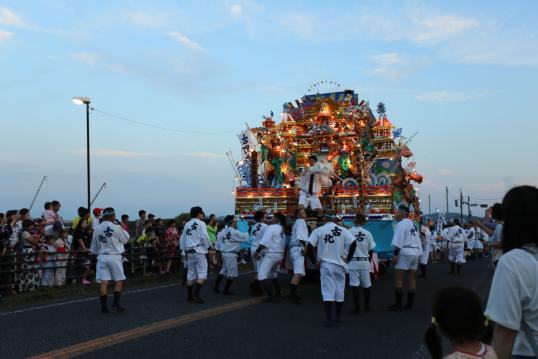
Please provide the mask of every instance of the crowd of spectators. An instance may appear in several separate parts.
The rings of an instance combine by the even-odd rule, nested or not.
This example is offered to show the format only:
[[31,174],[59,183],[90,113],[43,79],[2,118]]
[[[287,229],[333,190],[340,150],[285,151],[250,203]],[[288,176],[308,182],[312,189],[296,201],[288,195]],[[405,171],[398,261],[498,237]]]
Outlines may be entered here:
[[[70,223],[64,220],[60,214],[61,205],[59,201],[46,202],[41,217],[31,218],[27,208],[0,213],[0,296],[7,296],[22,292],[40,290],[52,287],[62,287],[68,284],[77,284],[85,286],[92,284],[95,265],[95,258],[89,250],[94,230],[100,221],[102,209],[94,208],[91,212],[85,207],[78,208],[77,214]],[[140,209],[137,221],[131,221],[129,215],[123,213],[120,224],[130,235],[131,239],[126,247],[125,264],[127,271],[146,276],[168,275],[180,270],[179,239],[186,220],[180,217],[166,220]],[[224,226],[218,223],[216,216],[213,214],[207,219],[208,231],[213,244],[218,231]]]

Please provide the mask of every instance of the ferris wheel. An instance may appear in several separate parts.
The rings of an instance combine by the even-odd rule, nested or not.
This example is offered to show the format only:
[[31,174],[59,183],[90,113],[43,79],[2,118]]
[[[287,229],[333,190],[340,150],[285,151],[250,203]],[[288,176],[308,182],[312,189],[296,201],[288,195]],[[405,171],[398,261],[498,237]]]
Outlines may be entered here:
[[337,92],[341,89],[341,85],[338,82],[330,80],[323,80],[315,83],[309,86],[307,90],[308,94],[319,94]]

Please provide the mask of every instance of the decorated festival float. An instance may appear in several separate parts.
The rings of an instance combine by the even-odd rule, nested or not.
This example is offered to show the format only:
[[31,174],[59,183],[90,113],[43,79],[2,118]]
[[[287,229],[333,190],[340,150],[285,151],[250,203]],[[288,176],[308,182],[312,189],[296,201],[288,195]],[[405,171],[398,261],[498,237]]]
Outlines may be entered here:
[[298,206],[299,192],[298,182],[301,173],[308,165],[309,156],[316,155],[320,169],[325,175],[325,181],[320,198],[324,213],[341,215],[348,225],[359,210],[368,217],[366,226],[374,235],[379,256],[388,255],[393,232],[393,216],[396,208],[403,203],[410,207],[412,216],[417,220],[420,213],[420,202],[417,192],[423,177],[415,170],[416,164],[408,144],[411,138],[402,137],[402,128],[396,128],[388,118],[384,104],[379,102],[375,116],[368,102],[362,99],[352,90],[338,91],[339,84],[332,81],[322,81],[311,86],[302,99],[284,103],[279,123],[275,121],[273,113],[264,117],[260,127],[248,128],[239,135],[242,159],[234,161],[232,154],[228,154],[236,173],[235,196],[235,213],[246,222],[251,219],[254,212],[260,210],[275,212],[279,211],[293,217]]

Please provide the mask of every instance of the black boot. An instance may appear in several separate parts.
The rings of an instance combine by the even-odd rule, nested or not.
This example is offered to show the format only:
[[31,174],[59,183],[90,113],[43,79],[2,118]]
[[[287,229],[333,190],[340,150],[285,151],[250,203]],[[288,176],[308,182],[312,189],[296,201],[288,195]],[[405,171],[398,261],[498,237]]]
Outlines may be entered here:
[[409,310],[410,310],[414,307],[413,306],[415,295],[415,291],[413,290],[408,290],[407,297],[407,302],[404,308],[404,309]]
[[456,269],[457,267],[457,274],[459,275],[461,274],[461,270],[462,266],[461,264],[457,264]]
[[365,311],[369,311],[370,309],[370,288],[365,288],[363,289],[364,299]]
[[353,314],[359,314],[360,312],[360,296],[359,287],[352,287],[352,292],[353,302],[354,308],[348,313]]
[[335,302],[328,301],[324,301],[323,303],[327,321],[325,325],[327,327],[333,327],[334,325],[334,318],[333,303]]
[[388,310],[394,311],[398,311],[402,309],[402,301],[403,295],[402,288],[396,288],[395,293],[395,304],[392,305],[388,307]]
[[426,266],[425,264],[421,264],[419,265],[420,271],[421,273],[420,278],[426,278],[427,274],[426,273]]
[[277,297],[281,297],[280,284],[279,286],[278,278],[271,279],[273,287],[275,291],[275,296]]
[[266,279],[261,281],[261,284],[267,295],[267,296],[264,300],[264,302],[272,302],[275,300],[274,297],[271,284],[268,279]]
[[232,284],[234,280],[229,278],[227,280],[223,294],[228,295],[233,295],[234,293],[230,291],[230,287]]
[[256,280],[255,280],[250,284],[250,288],[252,296],[258,297],[263,295],[263,290],[261,286],[260,281]]
[[298,290],[298,285],[294,284],[290,284],[290,292],[288,296],[288,299],[297,304],[301,301],[301,298],[296,294],[297,288]]
[[198,283],[196,283],[194,287],[193,300],[200,304],[206,303],[205,302],[200,296],[200,292],[202,285]]
[[118,312],[124,312],[125,310],[125,308],[124,308],[119,305],[119,301],[122,293],[120,292],[114,292],[113,295],[114,295],[113,300],[112,310]]
[[454,274],[455,270],[455,264],[454,262],[450,262],[450,269],[449,274]]
[[213,291],[217,293],[220,293],[220,291],[219,287],[221,282],[224,277],[223,275],[219,274],[218,274],[216,278],[215,287],[214,285]]
[[187,285],[188,298],[186,299],[190,302],[191,301],[194,301],[193,294],[193,286],[191,285]]
[[106,314],[104,313],[109,313],[109,310],[107,306],[107,295],[103,295],[105,296],[100,296],[101,309],[101,313]]
[[335,302],[335,319],[335,323],[339,323],[341,322],[340,319],[343,306],[344,303],[342,302]]
[[187,279],[187,269],[184,269],[182,275],[181,287],[182,286],[186,286],[187,284],[186,285]]

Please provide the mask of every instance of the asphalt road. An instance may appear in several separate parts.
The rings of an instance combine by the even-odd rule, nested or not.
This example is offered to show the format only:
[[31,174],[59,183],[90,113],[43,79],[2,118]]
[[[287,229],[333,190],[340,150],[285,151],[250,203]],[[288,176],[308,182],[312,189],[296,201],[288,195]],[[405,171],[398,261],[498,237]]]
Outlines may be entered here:
[[[329,358],[428,358],[421,341],[423,334],[431,320],[430,309],[431,294],[438,288],[451,285],[461,285],[476,291],[486,300],[492,276],[489,258],[468,262],[460,276],[448,275],[448,263],[429,264],[428,278],[418,280],[417,296],[414,311],[391,313],[384,309],[393,302],[392,271],[373,283],[372,297],[373,311],[358,316],[347,314],[351,306],[351,299],[348,292],[342,323],[333,328],[324,328],[319,283],[302,285],[299,293],[304,299],[302,305],[293,305],[284,300],[269,304],[250,299],[247,288],[253,274],[244,274],[234,285],[235,296],[215,295],[211,290],[212,280],[202,290],[202,296],[207,300],[206,304],[186,303],[186,290],[176,283],[138,290],[133,289],[121,299],[127,313],[101,315],[97,298],[80,298],[31,307],[19,308],[0,311],[0,358],[21,358],[49,353],[48,357],[119,358],[125,357],[134,358],[152,357],[161,358]],[[283,274],[280,278],[285,293],[289,277]]]

